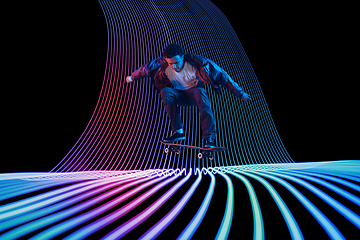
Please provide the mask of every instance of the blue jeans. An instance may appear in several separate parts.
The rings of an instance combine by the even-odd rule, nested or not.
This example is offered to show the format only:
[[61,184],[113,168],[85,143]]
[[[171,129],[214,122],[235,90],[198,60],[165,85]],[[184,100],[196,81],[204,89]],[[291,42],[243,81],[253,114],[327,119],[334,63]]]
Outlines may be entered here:
[[169,117],[171,121],[171,130],[174,131],[183,128],[183,124],[181,120],[179,111],[177,106],[189,106],[196,105],[200,113],[201,126],[203,134],[203,138],[210,138],[215,139],[216,135],[216,126],[214,118],[209,99],[207,93],[205,89],[201,87],[196,87],[186,90],[178,90],[168,87],[161,89],[160,94],[162,98],[163,104]]

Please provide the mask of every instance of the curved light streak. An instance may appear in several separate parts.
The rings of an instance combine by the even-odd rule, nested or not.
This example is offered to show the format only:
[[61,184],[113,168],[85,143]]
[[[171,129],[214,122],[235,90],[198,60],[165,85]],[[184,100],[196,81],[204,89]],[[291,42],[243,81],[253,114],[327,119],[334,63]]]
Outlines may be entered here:
[[223,218],[218,232],[215,238],[216,239],[227,239],[232,221],[234,204],[234,190],[232,182],[230,178],[226,175],[216,170],[215,171],[219,174],[226,180],[228,192],[227,190],[227,197],[226,206]]
[[243,176],[239,174],[232,172],[228,172],[231,174],[240,179],[245,185],[248,191],[249,197],[250,195],[252,209],[253,215],[253,222],[254,227],[253,238],[255,240],[263,240],[265,236],[264,235],[264,226],[260,207],[256,194],[253,187],[249,181]]
[[326,187],[331,190],[337,193],[343,197],[354,203],[359,206],[360,206],[360,198],[340,188],[333,184],[327,182],[323,180],[305,175],[301,174],[293,173],[294,172],[286,173],[285,171],[285,174],[289,174],[292,176],[294,176],[306,179],[319,184]]
[[[323,231],[332,239],[345,239],[351,237],[360,230],[360,218],[358,214],[360,186],[360,161],[340,161],[316,163],[294,163],[283,145],[272,118],[256,76],[235,32],[222,12],[209,0],[186,0],[176,1],[98,0],[106,21],[108,33],[108,49],[103,83],[98,101],[93,114],[86,128],[72,149],[50,173],[26,173],[0,174],[0,239],[47,239],[51,238],[72,239],[92,238],[99,239],[117,239],[130,235],[145,239],[160,237],[169,229],[174,232],[178,239],[187,239],[196,236],[207,236],[211,239],[225,239],[233,236],[250,235],[256,240],[264,239],[269,231],[263,217],[269,206],[258,201],[259,185],[265,188],[277,205],[285,221],[277,224],[285,224],[292,239],[302,239],[309,233],[298,222],[302,217],[319,222],[319,227],[312,225],[311,234]],[[181,155],[165,154],[159,140],[170,134],[169,122],[159,96],[149,78],[130,84],[125,84],[125,77],[138,67],[161,55],[163,49],[169,42],[178,42],[189,52],[205,56],[224,68],[244,90],[252,96],[253,102],[244,104],[225,90],[222,95],[216,95],[207,87],[218,129],[217,145],[228,147],[227,151],[215,155],[215,160],[197,159],[197,151],[185,149]],[[196,107],[185,107],[180,109],[188,144],[202,146],[199,114]],[[251,209],[253,229],[241,228],[234,223],[235,192],[249,198],[249,204],[240,207]],[[186,207],[195,201],[193,197],[204,178],[209,178],[210,184],[199,208],[195,210]],[[286,194],[280,195],[284,189],[305,207],[310,214],[294,215]],[[181,230],[177,228],[179,213],[192,216]],[[226,189],[226,202],[215,206],[217,199],[224,197],[217,194],[217,186]],[[325,204],[340,214],[335,216],[329,212],[322,212],[317,204]],[[206,225],[209,216],[218,218],[212,226]],[[340,218],[351,231],[346,231],[336,218]],[[335,195],[330,195],[317,188],[315,183]],[[309,200],[315,195],[320,201],[315,204]],[[180,188],[184,193],[183,197],[175,194]],[[246,188],[237,188],[236,181]],[[151,216],[156,220],[149,223]],[[152,197],[155,201],[146,201]]]
[[176,217],[177,216],[193,194],[196,189],[201,181],[202,177],[202,174],[198,174],[198,177],[186,194],[184,196],[172,210],[143,235],[139,238],[142,239],[153,239],[157,237]]
[[281,184],[285,187],[303,204],[316,219],[322,226],[324,229],[328,234],[331,239],[345,239],[343,235],[341,233],[331,221],[312,203],[302,194],[297,189],[292,186],[287,182],[277,177],[268,174],[262,173],[257,173],[259,174],[266,177],[271,179]]
[[206,195],[199,209],[196,214],[191,221],[183,231],[177,239],[181,240],[186,239],[190,239],[196,231],[204,217],[208,208],[215,189],[215,183],[216,181],[214,175],[206,169],[205,168],[206,173],[211,177],[211,181]]
[[[360,229],[360,216],[355,213],[332,197],[322,191],[316,187],[300,179],[294,177],[288,176],[284,174],[276,173],[276,175],[289,179],[303,186],[311,191],[321,198],[335,209],[342,215],[355,225],[356,227]],[[332,190],[332,188],[329,189]]]
[[[269,163],[289,163],[293,162],[283,145],[275,126],[255,74],[236,34],[223,13],[209,0],[157,1],[158,0],[146,1],[128,0],[124,1],[106,0],[99,0],[99,4],[104,14],[108,32],[108,49],[103,83],[98,102],[88,125],[74,146],[52,172],[67,172],[97,170],[137,170],[171,168],[187,169]],[[162,105],[161,99],[149,77],[130,84],[125,83],[125,77],[142,65],[160,56],[165,46],[172,42],[178,42],[188,52],[204,56],[218,64],[254,99],[246,104],[225,90],[221,95],[217,95],[206,85],[218,130],[217,145],[227,147],[227,151],[216,154],[214,162],[207,159],[197,159],[197,150],[185,149],[181,155],[165,154],[160,141],[170,134],[169,120]],[[200,118],[197,107],[180,107],[186,138],[184,143],[199,146],[204,144],[201,137]]]
[[[196,169],[188,172],[184,170],[160,169],[128,172],[112,171],[63,173],[31,174],[0,174],[1,193],[9,197],[1,200],[0,239],[13,239],[20,238],[35,239],[44,238],[81,239],[87,237],[99,239],[119,239],[130,234],[136,238],[145,238],[163,237],[163,233],[169,228],[174,234],[173,238],[186,239],[196,236],[206,236],[211,239],[226,239],[234,236],[249,235],[254,239],[274,238],[278,236],[269,235],[269,227],[282,225],[288,229],[292,239],[305,238],[323,231],[332,239],[351,239],[360,229],[357,223],[359,219],[357,201],[351,201],[360,197],[359,182],[347,180],[339,176],[353,176],[356,172],[360,174],[360,161],[335,161],[318,163],[268,164]],[[271,216],[263,217],[266,209],[273,206],[258,201],[258,192],[263,185],[274,200],[285,221],[274,223],[264,223]],[[233,218],[240,218],[234,215],[234,208],[250,208],[253,228],[243,228],[233,222]],[[192,198],[200,189],[200,183],[206,178],[210,181],[197,209],[185,207],[197,200]],[[293,196],[307,211],[297,211],[296,215],[291,213],[295,210],[288,201],[295,201],[284,194],[284,189]],[[25,187],[47,186],[31,193],[22,191],[15,193],[19,181]],[[251,200],[245,205],[239,206],[234,196],[235,194]],[[189,216],[188,221],[178,230],[179,214]],[[303,224],[307,221],[311,222],[312,217],[320,226],[313,225],[307,230]],[[226,189],[226,201],[216,201],[224,196],[218,194],[219,188]],[[331,210],[321,207],[325,204],[341,215],[334,215]],[[181,188],[183,193],[181,196],[174,195]],[[314,186],[315,183],[322,185],[322,191]],[[147,204],[143,205],[151,196],[154,200]],[[320,201],[310,202],[315,195]],[[158,216],[150,222],[146,220],[155,215]],[[238,188],[237,180],[244,188]],[[330,196],[324,191],[335,193]],[[335,189],[333,183],[339,181]],[[302,224],[296,224],[301,219]],[[260,183],[255,185],[254,181]]]
[[291,213],[287,206],[281,197],[277,192],[269,183],[269,182],[262,178],[253,174],[247,172],[243,172],[243,174],[251,177],[254,178],[266,187],[269,192],[272,196],[282,214],[287,225],[292,238],[293,239],[304,239],[301,231],[295,219]]

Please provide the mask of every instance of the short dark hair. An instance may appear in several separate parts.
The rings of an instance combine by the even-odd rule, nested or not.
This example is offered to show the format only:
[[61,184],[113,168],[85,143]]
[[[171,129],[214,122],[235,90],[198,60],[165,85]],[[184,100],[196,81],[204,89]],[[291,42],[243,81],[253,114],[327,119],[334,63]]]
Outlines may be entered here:
[[163,56],[167,58],[171,58],[178,55],[184,55],[184,51],[182,47],[178,44],[174,43],[170,43],[172,44],[167,45],[163,52]]

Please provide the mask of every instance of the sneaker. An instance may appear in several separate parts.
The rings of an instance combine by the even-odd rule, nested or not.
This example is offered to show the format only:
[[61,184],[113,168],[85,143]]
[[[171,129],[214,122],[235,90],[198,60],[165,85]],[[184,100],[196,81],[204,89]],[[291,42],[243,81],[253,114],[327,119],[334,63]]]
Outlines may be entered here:
[[163,142],[170,143],[176,142],[177,141],[184,140],[185,138],[185,134],[183,133],[176,133],[174,134],[170,137],[163,140]]
[[214,140],[210,138],[208,138],[206,139],[206,143],[204,147],[205,148],[214,148],[215,147]]

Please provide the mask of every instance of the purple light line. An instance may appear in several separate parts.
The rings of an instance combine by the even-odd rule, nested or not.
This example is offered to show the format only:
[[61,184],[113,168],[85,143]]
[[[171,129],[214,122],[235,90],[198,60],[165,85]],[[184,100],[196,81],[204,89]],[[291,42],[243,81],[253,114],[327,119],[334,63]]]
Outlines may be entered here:
[[190,239],[194,234],[198,228],[204,217],[206,213],[213,195],[215,187],[215,183],[216,181],[214,176],[211,172],[206,169],[205,170],[205,174],[209,174],[211,178],[211,182],[210,183],[209,188],[203,201],[199,209],[191,221],[183,231],[177,239]]
[[278,182],[288,189],[304,206],[314,217],[324,229],[327,233],[331,239],[345,239],[344,237],[338,229],[324,214],[299,191],[287,182],[275,176],[268,175],[263,173],[259,174],[263,176],[269,178]]
[[[6,224],[1,224],[0,231],[2,231],[20,224],[25,223],[29,221],[37,218],[42,217],[57,211],[66,207],[70,206],[75,203],[79,202],[89,197],[118,185],[133,181],[132,185],[133,184],[140,183],[148,179],[143,179],[139,181],[134,181],[134,177],[127,178],[129,179],[124,178],[114,183],[114,179],[109,180],[105,181],[99,181],[96,183],[81,188],[77,188],[71,192],[67,192],[63,193],[57,197],[50,198],[46,201],[39,201],[37,209],[35,205],[30,205],[31,208],[29,213],[26,212],[26,208],[20,208],[21,219],[14,219],[13,216],[15,215],[9,216],[13,218],[13,219],[7,221]],[[71,215],[75,213],[72,210],[67,212]],[[78,193],[86,192],[79,196],[75,197]],[[65,217],[64,213],[60,214],[61,218]],[[49,224],[51,220],[47,219],[45,222]],[[7,220],[2,215],[2,221]],[[84,203],[82,207],[87,207]],[[55,219],[53,214],[51,219]],[[100,187],[105,184],[106,186]],[[69,200],[64,200],[69,198]]]
[[[346,161],[315,163],[294,163],[285,148],[278,133],[256,76],[235,32],[222,12],[209,0],[181,1],[161,0],[123,0],[98,0],[106,21],[108,39],[107,54],[102,87],[93,113],[84,131],[65,157],[47,174],[0,174],[0,239],[49,239],[53,238],[72,239],[93,238],[100,239],[118,239],[131,234],[141,239],[152,239],[163,236],[167,230],[177,230],[178,239],[186,239],[211,233],[210,239],[228,239],[251,233],[254,239],[261,240],[271,233],[267,227],[276,225],[264,221],[269,218],[266,208],[273,206],[272,211],[279,211],[277,224],[288,230],[287,234],[293,239],[303,239],[310,236],[304,222],[308,220],[319,224],[311,227],[333,239],[345,239],[355,235],[345,231],[339,222],[354,230],[360,230],[360,217],[356,208],[360,206],[360,161]],[[182,45],[186,52],[202,55],[221,67],[254,99],[246,105],[225,89],[222,95],[216,95],[208,85],[206,87],[218,127],[217,145],[227,147],[227,151],[216,154],[213,161],[197,158],[197,150],[185,149],[179,156],[173,153],[165,154],[159,141],[170,134],[170,122],[163,107],[161,99],[149,76],[128,85],[124,79],[139,67],[160,56],[165,46],[173,41]],[[183,143],[201,146],[204,142],[201,137],[200,118],[197,107],[179,107],[187,139]],[[239,207],[251,209],[251,216],[247,213],[253,229],[241,228],[236,221],[244,217],[236,215],[234,210]],[[204,198],[199,204],[193,197],[202,194],[199,186],[205,178],[211,180]],[[189,215],[184,229],[176,229],[181,215]],[[272,205],[266,205],[259,197],[264,191],[273,200]],[[251,199],[243,206],[238,206],[238,195]],[[226,201],[216,201],[225,196],[219,196],[219,187],[226,191]],[[215,216],[217,225],[207,226],[209,216]],[[305,211],[294,211],[293,206],[303,207]],[[196,210],[187,206],[201,204]],[[297,203],[288,204],[289,199]]]
[[[148,191],[124,206],[118,210],[98,220],[84,228],[81,229],[70,235],[66,239],[66,240],[83,238],[100,229],[118,219],[128,212],[133,209],[148,198],[165,186],[175,180],[179,175],[175,175],[175,176],[162,182]],[[180,181],[158,200],[141,213],[127,222],[119,227],[117,231],[117,237],[120,237],[128,232],[133,228],[149,217],[155,211],[180,187],[186,182],[191,175],[191,171],[187,176]],[[142,186],[140,187],[143,189],[146,187]],[[124,224],[125,226],[122,228]]]
[[[184,229],[177,229],[178,239],[187,239],[191,236],[204,236],[209,233],[210,239],[253,234],[254,239],[264,239],[264,236],[274,237],[267,227],[282,225],[282,229],[287,228],[294,239],[323,232],[333,239],[348,239],[354,234],[345,230],[344,225],[355,231],[360,229],[357,212],[360,191],[359,184],[353,176],[359,169],[360,161],[340,161],[336,162],[248,165],[195,169],[195,176],[191,170],[186,174],[185,170],[158,169],[143,171],[117,171],[89,172],[34,174],[14,174],[0,175],[0,191],[10,198],[4,199],[7,203],[0,206],[0,239],[8,239],[25,238],[30,239],[49,238],[77,239],[96,236],[97,239],[117,239],[130,233],[144,239],[158,237],[162,237],[167,229],[175,229],[179,224],[179,214],[189,216],[187,224],[180,224]],[[188,208],[195,202],[194,196],[199,191],[203,178],[209,178],[210,184],[198,209]],[[19,191],[17,196],[9,183],[13,182],[16,189],[20,179],[24,186],[47,186],[31,195],[27,192]],[[268,212],[270,207],[279,212],[284,221],[273,223],[267,222],[270,218]],[[237,222],[242,217],[253,218],[253,228],[241,228]],[[274,200],[273,206],[264,202],[257,193],[268,192]],[[252,215],[240,216],[233,210],[240,207],[252,209]],[[288,197],[290,193],[307,211],[296,210],[296,214],[291,214],[294,210],[294,199]],[[216,200],[225,196],[219,195],[219,188],[226,189],[227,193],[226,202]],[[238,206],[238,196],[251,199],[244,205]],[[184,193],[179,196],[173,194],[181,188]],[[307,226],[303,224],[314,220],[318,223]],[[154,200],[143,205],[151,196]],[[315,196],[318,201],[310,202]],[[217,223],[210,226],[209,222]],[[287,190],[289,194],[282,194]],[[59,184],[53,185],[56,180]],[[354,204],[347,205],[350,201]],[[329,206],[324,209],[324,204]],[[334,211],[340,214],[334,215]],[[321,189],[317,188],[320,183]]]
[[[74,146],[52,172],[65,172],[89,170],[138,170],[162,168],[192,168],[213,167],[265,163],[292,163],[278,135],[255,75],[247,57],[234,31],[225,16],[209,1],[111,1],[99,0],[105,18],[108,32],[108,46],[104,80],[97,105],[87,127]],[[183,45],[186,51],[207,57],[223,68],[248,92],[254,97],[254,101],[246,105],[224,90],[222,95],[215,95],[210,88],[206,85],[218,127],[218,144],[228,147],[228,151],[216,154],[215,161],[198,160],[196,151],[187,149],[180,155],[163,154],[163,146],[158,142],[170,134],[169,120],[163,108],[161,100],[149,77],[131,84],[125,83],[125,77],[137,68],[151,60],[160,56],[163,49],[169,42],[177,42]],[[180,108],[188,143],[202,145],[199,114],[194,106]],[[229,57],[235,61],[228,61]]]
[[[157,237],[179,214],[191,197],[198,186],[202,178],[202,174],[198,174],[198,177],[191,187],[183,197],[171,211],[167,214],[158,222],[143,235],[139,238],[142,239],[153,239]],[[110,234],[110,238],[111,240],[111,236]]]

